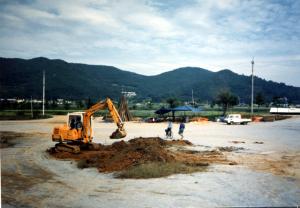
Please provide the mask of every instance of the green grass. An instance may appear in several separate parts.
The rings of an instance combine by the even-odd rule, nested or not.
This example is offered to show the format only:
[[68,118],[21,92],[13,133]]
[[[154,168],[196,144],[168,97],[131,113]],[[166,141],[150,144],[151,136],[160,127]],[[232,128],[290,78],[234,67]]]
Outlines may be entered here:
[[[179,117],[187,116],[191,118],[194,117],[206,117],[210,120],[214,120],[216,116],[217,117],[222,116],[222,108],[213,108],[203,107],[203,111],[198,113],[188,112],[176,112],[174,116]],[[31,112],[29,108],[25,110],[4,110],[0,111],[0,120],[7,120],[31,119]],[[131,110],[132,115],[135,117],[147,118],[148,117],[158,117],[154,110]],[[45,110],[45,114],[49,115],[43,118],[47,118],[52,115],[65,115],[72,112],[85,111],[83,110],[74,109],[66,110],[59,109],[53,110]],[[240,113],[244,117],[250,117],[250,109],[247,107],[236,107],[228,110],[227,114],[234,113]],[[269,108],[265,108],[261,107],[262,108],[254,108],[254,115],[269,115]],[[104,116],[110,113],[106,110],[101,110],[94,114],[95,117],[100,116]],[[41,118],[41,110],[34,110],[34,118]],[[171,117],[173,113],[169,113],[164,115],[166,117]]]
[[148,163],[135,166],[114,175],[118,178],[128,178],[141,179],[154,178],[165,177],[174,174],[186,174],[196,172],[204,171],[208,168],[204,166],[198,167],[200,166],[192,166],[177,162],[167,163],[157,162],[153,162],[155,163]]
[[155,117],[156,115],[154,110],[132,110],[130,111],[134,117],[139,117],[143,118],[150,117]]
[[50,118],[53,116],[48,114],[47,113],[43,116],[40,111],[34,111],[32,116],[31,111],[15,110],[11,110],[9,111],[0,111],[0,120],[22,120],[39,119],[43,119]]

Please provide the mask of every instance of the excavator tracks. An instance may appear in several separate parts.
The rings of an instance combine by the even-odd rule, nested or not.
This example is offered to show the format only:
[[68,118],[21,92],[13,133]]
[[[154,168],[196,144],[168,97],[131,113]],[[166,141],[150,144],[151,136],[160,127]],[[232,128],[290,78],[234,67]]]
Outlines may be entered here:
[[80,153],[80,147],[77,145],[72,145],[64,143],[57,143],[55,146],[55,148],[59,151],[61,151],[73,153],[77,154]]
[[68,152],[77,154],[81,152],[81,150],[87,150],[96,151],[100,149],[100,144],[94,143],[86,143],[88,144],[80,143],[71,144],[65,143],[58,143],[55,145],[55,149],[58,151],[64,152]]

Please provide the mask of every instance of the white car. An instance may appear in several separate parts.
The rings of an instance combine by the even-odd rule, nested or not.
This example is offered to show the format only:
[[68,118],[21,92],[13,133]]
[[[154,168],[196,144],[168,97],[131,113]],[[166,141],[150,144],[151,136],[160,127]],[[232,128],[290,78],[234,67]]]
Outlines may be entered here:
[[245,125],[249,123],[250,121],[251,123],[251,119],[245,119],[241,118],[241,115],[239,114],[230,114],[226,116],[224,120],[227,124],[240,124]]

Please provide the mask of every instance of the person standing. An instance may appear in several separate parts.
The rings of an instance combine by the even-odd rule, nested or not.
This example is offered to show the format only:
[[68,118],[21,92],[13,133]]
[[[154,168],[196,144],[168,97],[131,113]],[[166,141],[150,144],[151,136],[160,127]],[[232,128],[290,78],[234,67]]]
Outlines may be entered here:
[[182,137],[179,139],[183,139],[184,138],[183,133],[185,128],[185,124],[182,122],[181,122],[179,127],[179,131],[178,134]]
[[172,138],[172,123],[169,119],[168,124],[168,126],[166,130],[165,129],[166,135],[166,136]]

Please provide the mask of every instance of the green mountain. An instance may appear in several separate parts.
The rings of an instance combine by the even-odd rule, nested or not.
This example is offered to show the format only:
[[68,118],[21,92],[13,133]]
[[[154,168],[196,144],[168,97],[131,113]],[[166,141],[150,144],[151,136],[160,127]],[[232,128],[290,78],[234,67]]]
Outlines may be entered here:
[[[111,66],[68,63],[62,60],[52,60],[43,57],[26,60],[14,58],[0,58],[0,90],[1,98],[14,98],[12,97],[27,98],[32,97],[37,98],[41,98],[42,92],[42,71],[45,70],[46,74],[46,97],[49,99],[59,98],[76,99],[85,99],[89,98],[96,99],[110,97],[114,99],[119,98],[121,89],[138,93],[136,99],[140,99],[151,98],[157,101],[174,96],[186,100],[191,100],[191,92],[193,88],[195,98],[203,101],[214,99],[218,92],[225,89],[229,90],[239,96],[242,102],[249,102],[251,89],[251,77],[237,74],[227,69],[217,72],[212,72],[205,69],[193,67],[187,67],[181,68],[154,76],[146,76],[122,70]],[[255,77],[255,92],[260,92],[270,101],[274,96],[287,97],[291,102],[300,103],[300,87],[287,86],[283,83],[278,83]]]

